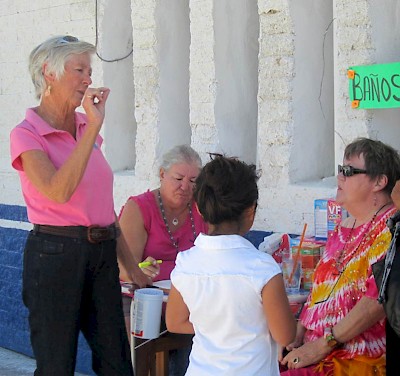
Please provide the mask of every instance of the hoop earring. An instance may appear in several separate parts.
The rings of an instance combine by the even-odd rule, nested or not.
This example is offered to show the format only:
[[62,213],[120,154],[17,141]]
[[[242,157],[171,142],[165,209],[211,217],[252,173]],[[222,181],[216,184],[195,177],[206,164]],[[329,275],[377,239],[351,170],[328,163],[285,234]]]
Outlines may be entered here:
[[51,85],[47,86],[47,87],[45,91],[45,95],[46,97],[50,96],[51,92]]

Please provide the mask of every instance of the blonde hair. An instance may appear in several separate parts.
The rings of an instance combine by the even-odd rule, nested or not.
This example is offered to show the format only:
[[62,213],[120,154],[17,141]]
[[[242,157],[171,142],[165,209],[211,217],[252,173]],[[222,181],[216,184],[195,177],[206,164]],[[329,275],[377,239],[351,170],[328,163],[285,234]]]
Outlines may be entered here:
[[65,64],[71,54],[80,54],[85,53],[94,54],[96,50],[95,46],[87,42],[79,41],[78,38],[67,35],[65,36],[56,36],[48,39],[33,49],[29,57],[29,70],[35,90],[36,98],[40,99],[47,88],[47,84],[44,77],[43,66],[46,62],[48,72],[55,74],[56,79],[60,79],[64,73]]

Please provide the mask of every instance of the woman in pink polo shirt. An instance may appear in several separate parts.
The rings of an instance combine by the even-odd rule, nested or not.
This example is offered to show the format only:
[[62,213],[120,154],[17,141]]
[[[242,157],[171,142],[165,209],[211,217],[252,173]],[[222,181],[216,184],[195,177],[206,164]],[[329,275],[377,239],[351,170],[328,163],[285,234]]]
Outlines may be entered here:
[[[93,352],[93,368],[97,375],[132,375],[129,347],[122,313],[116,243],[119,231],[115,221],[113,198],[113,174],[100,149],[102,140],[99,134],[104,118],[109,89],[104,87],[91,88],[91,57],[95,50],[94,46],[70,36],[51,37],[35,48],[30,54],[29,67],[37,98],[41,101],[38,107],[27,109],[25,119],[11,131],[11,155],[13,167],[18,171],[30,222],[35,225],[28,237],[24,252],[23,289],[23,300],[29,311],[32,347],[37,364],[35,375],[72,375],[75,367],[78,333],[82,331]],[[125,250],[117,250],[122,263],[129,263],[130,279],[140,286],[146,285],[146,279]],[[86,114],[76,112],[76,108],[82,105]]]

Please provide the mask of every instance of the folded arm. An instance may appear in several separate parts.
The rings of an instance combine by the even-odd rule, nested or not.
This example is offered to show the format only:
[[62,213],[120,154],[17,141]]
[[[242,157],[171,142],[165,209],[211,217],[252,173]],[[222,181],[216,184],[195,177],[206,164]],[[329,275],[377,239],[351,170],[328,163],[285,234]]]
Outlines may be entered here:
[[[335,339],[341,343],[347,342],[359,335],[385,317],[383,307],[374,299],[367,297],[362,297],[360,300],[348,314],[332,328]],[[294,368],[305,367],[317,363],[326,357],[333,349],[329,346],[324,338],[321,337],[314,341],[306,343],[299,347],[294,349],[282,359],[282,364],[287,364],[289,368]],[[301,360],[295,365],[293,360],[297,358]]]

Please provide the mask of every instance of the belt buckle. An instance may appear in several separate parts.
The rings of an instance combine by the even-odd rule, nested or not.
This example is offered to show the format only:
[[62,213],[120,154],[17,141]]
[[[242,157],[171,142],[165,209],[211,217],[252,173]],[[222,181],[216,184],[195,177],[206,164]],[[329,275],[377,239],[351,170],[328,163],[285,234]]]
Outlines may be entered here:
[[92,225],[88,227],[87,236],[89,242],[94,244],[98,244],[102,241],[110,239],[110,229],[108,228],[101,227],[97,225]]

